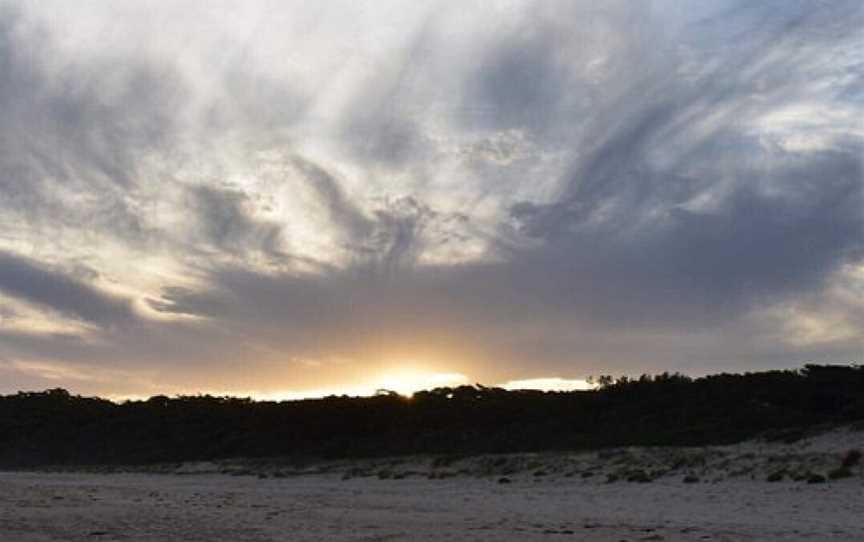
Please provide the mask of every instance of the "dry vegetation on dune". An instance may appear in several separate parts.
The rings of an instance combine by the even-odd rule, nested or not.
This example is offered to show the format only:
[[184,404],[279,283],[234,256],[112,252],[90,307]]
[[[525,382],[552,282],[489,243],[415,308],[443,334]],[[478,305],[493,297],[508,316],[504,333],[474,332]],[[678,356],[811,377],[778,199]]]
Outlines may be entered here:
[[864,426],[846,426],[830,429],[813,428],[808,434],[783,435],[788,441],[776,440],[777,434],[732,445],[693,447],[621,447],[579,452],[553,452],[467,455],[461,454],[427,455],[331,460],[293,460],[289,458],[242,458],[135,466],[54,467],[48,470],[105,473],[135,472],[157,474],[192,475],[218,474],[238,477],[247,476],[263,479],[281,479],[315,475],[334,476],[346,481],[356,479],[383,480],[439,480],[473,478],[486,479],[503,484],[525,481],[540,483],[546,480],[569,479],[582,485],[625,483],[683,483],[688,484],[734,482],[791,482],[805,484],[850,482],[860,484],[864,479],[864,463],[861,459],[861,451],[864,447]]

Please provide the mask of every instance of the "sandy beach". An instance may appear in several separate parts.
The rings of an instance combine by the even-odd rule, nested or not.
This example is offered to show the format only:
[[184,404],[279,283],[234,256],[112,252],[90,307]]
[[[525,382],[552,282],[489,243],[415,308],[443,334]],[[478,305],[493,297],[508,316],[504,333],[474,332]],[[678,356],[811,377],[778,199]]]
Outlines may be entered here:
[[860,503],[861,485],[856,483],[822,485],[776,484],[746,482],[690,485],[674,483],[632,484],[585,484],[569,480],[517,481],[507,485],[484,479],[416,480],[344,480],[324,475],[262,480],[250,477],[115,474],[110,475],[9,473],[0,475],[0,540],[13,542],[72,541],[117,541],[440,540],[694,540],[734,541],[741,540],[864,540]]
[[[624,449],[578,454],[529,454],[472,458],[409,458],[318,465],[293,471],[260,464],[240,470],[236,462],[185,464],[168,473],[140,472],[0,472],[0,540],[13,542],[92,541],[473,540],[700,541],[779,540],[864,540],[861,499],[864,482],[859,464],[848,477],[816,483],[793,479],[797,470],[826,472],[864,433],[842,431],[790,444],[746,443],[734,446],[692,449]],[[619,480],[622,464],[631,472],[651,472],[651,481]],[[765,480],[776,472],[786,473],[776,483]],[[664,461],[680,468],[658,468]]]

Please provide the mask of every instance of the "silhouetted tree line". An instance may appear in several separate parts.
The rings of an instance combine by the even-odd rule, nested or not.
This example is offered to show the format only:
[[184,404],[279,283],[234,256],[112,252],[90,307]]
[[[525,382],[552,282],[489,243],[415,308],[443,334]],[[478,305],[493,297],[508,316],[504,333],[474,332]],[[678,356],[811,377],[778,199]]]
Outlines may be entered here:
[[636,379],[599,377],[596,390],[567,392],[511,391],[477,385],[418,392],[410,399],[389,392],[366,398],[335,396],[312,400],[274,402],[211,396],[152,397],[148,400],[116,403],[104,399],[74,396],[61,388],[0,397],[0,467],[22,467],[52,464],[138,464],[237,457],[337,458],[420,453],[453,453],[460,454],[582,449],[622,445],[701,445],[731,443],[772,431],[777,434],[821,424],[845,423],[864,419],[864,366],[808,365],[804,369],[737,374],[720,374],[693,379],[680,374],[646,375]]

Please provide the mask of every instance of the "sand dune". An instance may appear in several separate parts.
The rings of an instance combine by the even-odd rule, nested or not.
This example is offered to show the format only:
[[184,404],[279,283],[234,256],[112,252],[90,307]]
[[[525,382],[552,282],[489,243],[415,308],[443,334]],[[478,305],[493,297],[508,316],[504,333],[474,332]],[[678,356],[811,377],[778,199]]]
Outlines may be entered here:
[[[173,466],[170,475],[147,472],[32,472],[0,473],[0,540],[21,542],[57,540],[82,541],[473,540],[696,540],[864,540],[861,500],[864,480],[860,464],[850,469],[845,478],[828,478],[850,449],[864,447],[864,432],[840,430],[788,444],[755,441],[734,446],[691,449],[622,449],[580,454],[530,454],[461,458],[404,458],[359,462],[337,462],[291,467],[273,462],[240,461]],[[814,473],[826,476],[826,483],[806,483]],[[636,470],[646,474],[645,479],[625,477]],[[776,482],[765,481],[772,473],[785,472]]]

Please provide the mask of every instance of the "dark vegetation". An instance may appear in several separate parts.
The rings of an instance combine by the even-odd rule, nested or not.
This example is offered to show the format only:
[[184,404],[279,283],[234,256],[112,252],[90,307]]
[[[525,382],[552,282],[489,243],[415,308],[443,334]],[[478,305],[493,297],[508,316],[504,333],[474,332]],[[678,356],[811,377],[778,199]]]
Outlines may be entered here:
[[[409,399],[389,392],[366,398],[335,397],[291,402],[260,402],[239,398],[204,396],[157,397],[118,404],[103,399],[74,396],[61,389],[0,396],[0,467],[74,464],[139,464],[238,457],[338,458],[423,453],[462,454],[580,449],[624,445],[699,445],[731,443],[758,435],[792,440],[810,426],[864,421],[864,366],[823,366],[809,365],[800,370],[715,375],[694,379],[674,373],[636,379],[601,377],[597,390],[573,392],[508,391],[478,385],[419,392]],[[860,461],[860,453],[845,460],[851,465]]]
[[842,460],[842,468],[850,468],[856,466],[861,462],[862,454],[860,450],[856,449],[852,449],[847,451]]

